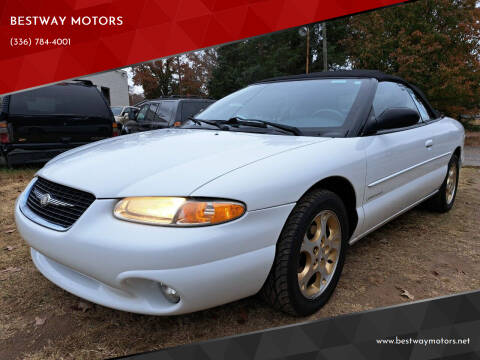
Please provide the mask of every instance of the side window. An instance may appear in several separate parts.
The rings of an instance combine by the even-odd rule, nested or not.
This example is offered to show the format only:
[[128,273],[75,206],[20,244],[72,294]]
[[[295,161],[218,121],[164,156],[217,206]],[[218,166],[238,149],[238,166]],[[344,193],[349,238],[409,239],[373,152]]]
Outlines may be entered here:
[[386,109],[391,108],[409,108],[418,112],[417,107],[408,92],[408,89],[404,86],[400,84],[392,82],[380,82],[378,85],[375,97],[373,102],[373,106],[376,117],[377,116],[381,115]]
[[175,109],[176,102],[172,101],[163,101],[161,105],[157,110],[157,121],[163,122],[167,124],[169,123],[173,113]]
[[181,119],[182,123],[186,121],[189,116],[193,116],[197,114],[200,110],[204,109],[209,105],[205,103],[196,101],[198,102],[183,102],[182,106],[182,110]]
[[132,119],[134,119],[138,113],[139,111],[139,109],[135,108],[130,108],[131,118]]
[[408,91],[416,105],[423,121],[427,121],[431,119],[431,118],[426,107],[423,102],[412,89],[408,88]]
[[155,121],[155,115],[157,108],[159,105],[157,103],[153,103],[149,105],[149,110],[147,116],[147,120],[150,121]]
[[150,105],[146,105],[142,106],[137,116],[136,120],[140,122],[146,121],[145,120],[146,116],[149,106]]

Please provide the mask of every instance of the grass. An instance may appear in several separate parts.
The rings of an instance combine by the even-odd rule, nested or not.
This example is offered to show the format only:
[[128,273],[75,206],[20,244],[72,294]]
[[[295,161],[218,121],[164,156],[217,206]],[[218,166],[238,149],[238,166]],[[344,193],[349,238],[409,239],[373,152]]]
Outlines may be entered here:
[[[480,169],[462,168],[459,193],[454,208],[448,214],[435,214],[421,208],[414,209],[373,233],[350,248],[344,270],[337,289],[328,304],[316,314],[306,319],[298,319],[274,311],[255,297],[246,299],[212,309],[183,316],[167,317],[144,316],[117,311],[86,302],[64,291],[47,280],[36,270],[30,259],[28,248],[15,230],[13,208],[15,199],[35,173],[35,168],[23,168],[12,170],[0,169],[0,359],[96,359],[123,355],[249,332],[277,326],[402,303],[410,300],[401,296],[401,290],[405,289],[417,300],[466,291],[480,288],[480,235],[478,231],[478,220],[480,216]],[[89,307],[84,313],[78,303],[85,302]],[[37,318],[45,322],[41,325],[35,325]]]

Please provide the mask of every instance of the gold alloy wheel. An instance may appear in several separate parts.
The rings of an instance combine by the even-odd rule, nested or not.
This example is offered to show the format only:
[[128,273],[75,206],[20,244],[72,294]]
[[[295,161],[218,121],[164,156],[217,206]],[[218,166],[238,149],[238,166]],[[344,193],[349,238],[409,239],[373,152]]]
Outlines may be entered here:
[[453,200],[455,193],[456,189],[457,177],[457,168],[455,164],[451,164],[453,165],[449,168],[446,185],[446,197],[447,203],[449,206]]
[[301,292],[304,297],[311,299],[318,297],[326,289],[332,278],[338,263],[342,240],[340,223],[338,217],[333,211],[327,210],[323,210],[315,217],[307,229],[302,242],[297,270],[299,287]]

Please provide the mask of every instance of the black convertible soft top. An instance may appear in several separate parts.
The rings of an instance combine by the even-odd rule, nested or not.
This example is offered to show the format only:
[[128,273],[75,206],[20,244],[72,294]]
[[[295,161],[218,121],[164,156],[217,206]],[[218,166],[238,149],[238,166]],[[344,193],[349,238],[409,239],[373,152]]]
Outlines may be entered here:
[[271,78],[257,82],[257,84],[281,81],[300,80],[327,78],[373,78],[379,81],[387,81],[400,83],[412,89],[423,101],[431,114],[438,118],[440,115],[431,105],[423,92],[416,86],[397,76],[386,74],[377,70],[342,70],[340,71],[336,71],[318,72],[307,74],[294,75]]

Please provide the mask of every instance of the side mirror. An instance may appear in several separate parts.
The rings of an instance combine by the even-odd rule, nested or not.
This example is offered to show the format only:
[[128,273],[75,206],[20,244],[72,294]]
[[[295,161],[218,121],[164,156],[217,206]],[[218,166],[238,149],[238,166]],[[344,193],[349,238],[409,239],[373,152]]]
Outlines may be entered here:
[[368,125],[366,131],[367,133],[371,133],[377,131],[394,129],[407,127],[412,126],[418,123],[420,119],[419,113],[413,109],[407,108],[391,108],[385,110],[377,119]]
[[123,115],[124,120],[128,121],[129,119],[130,121],[129,113],[127,112],[126,111]]

